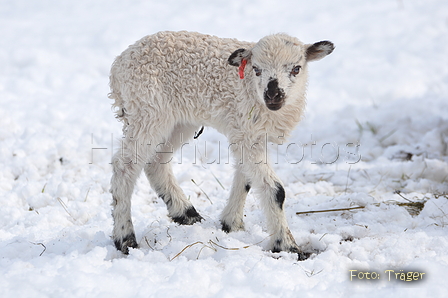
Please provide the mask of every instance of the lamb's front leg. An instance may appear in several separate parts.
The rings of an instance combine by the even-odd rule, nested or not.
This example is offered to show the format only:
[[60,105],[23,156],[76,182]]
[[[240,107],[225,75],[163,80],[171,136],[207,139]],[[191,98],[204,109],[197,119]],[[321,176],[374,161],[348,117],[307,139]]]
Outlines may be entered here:
[[289,229],[284,211],[285,191],[282,183],[276,175],[269,164],[264,162],[252,162],[263,160],[263,152],[258,153],[253,151],[253,161],[247,161],[243,166],[243,174],[250,179],[253,188],[255,192],[256,196],[260,198],[267,220],[267,225],[268,231],[271,236],[270,248],[272,252],[288,251],[287,252],[297,253],[300,260],[306,259],[306,254],[302,252],[296,243],[294,238]]
[[247,195],[251,187],[250,184],[246,178],[242,173],[240,168],[237,167],[234,175],[232,187],[228,201],[228,202],[221,215],[221,220],[222,230],[228,233],[233,231],[244,230],[243,213],[244,206]]
[[285,199],[285,190],[279,179],[273,178],[270,182],[266,181],[260,181],[256,184],[254,184],[258,197],[260,197],[261,201],[267,220],[267,225],[268,231],[271,235],[271,243],[270,245],[272,252],[286,251],[296,253],[300,253],[300,250],[293,237],[290,231],[283,208]]

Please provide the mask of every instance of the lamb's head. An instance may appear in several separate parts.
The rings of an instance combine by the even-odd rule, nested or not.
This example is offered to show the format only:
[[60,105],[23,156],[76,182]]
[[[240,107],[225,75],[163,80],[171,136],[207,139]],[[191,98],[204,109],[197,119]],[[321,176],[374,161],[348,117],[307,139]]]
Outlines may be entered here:
[[301,97],[305,92],[307,80],[307,62],[318,60],[333,52],[334,47],[333,43],[329,41],[323,41],[312,44],[304,44],[296,38],[283,34],[276,34],[264,37],[250,49],[238,49],[230,55],[228,61],[230,65],[239,67],[240,73],[240,78],[244,80],[244,70],[246,66],[253,68],[253,73],[246,78],[252,81],[257,91],[259,100],[265,103],[268,109],[274,111],[278,110],[291,101]]

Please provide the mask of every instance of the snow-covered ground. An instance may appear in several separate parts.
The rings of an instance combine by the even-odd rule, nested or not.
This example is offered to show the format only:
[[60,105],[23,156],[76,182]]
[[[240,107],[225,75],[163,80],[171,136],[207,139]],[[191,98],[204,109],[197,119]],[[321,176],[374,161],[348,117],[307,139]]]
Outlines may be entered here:
[[[401,0],[361,1],[276,1],[204,0],[198,1],[40,0],[0,0],[0,297],[323,297],[361,296],[366,297],[444,297],[448,289],[448,73],[448,3],[444,0],[410,1]],[[138,38],[162,30],[187,30],[254,41],[269,33],[286,32],[308,43],[327,39],[335,42],[336,50],[330,56],[311,65],[306,117],[285,145],[272,148],[272,163],[287,187],[286,211],[291,230],[299,245],[315,254],[300,263],[289,253],[273,254],[264,250],[267,237],[264,218],[256,198],[250,193],[245,208],[246,231],[227,234],[221,231],[218,219],[229,192],[233,168],[228,162],[226,139],[210,128],[175,157],[174,169],[184,191],[207,221],[191,226],[178,226],[168,219],[165,206],[150,188],[145,178],[140,176],[133,198],[133,217],[140,248],[131,250],[128,257],[117,252],[110,238],[112,227],[109,187],[111,173],[110,160],[121,136],[120,124],[114,119],[108,94],[108,73],[113,59]],[[402,272],[418,272],[419,281],[399,281]],[[299,212],[355,207],[365,208],[330,212],[295,214]],[[357,280],[358,272],[369,272],[380,280]]]

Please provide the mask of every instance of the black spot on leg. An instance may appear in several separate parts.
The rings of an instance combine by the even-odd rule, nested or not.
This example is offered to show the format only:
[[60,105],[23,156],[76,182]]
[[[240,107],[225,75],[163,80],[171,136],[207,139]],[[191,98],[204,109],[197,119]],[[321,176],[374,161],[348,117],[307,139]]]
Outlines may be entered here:
[[[299,261],[303,261],[307,259],[311,256],[311,253],[301,251],[298,247],[294,246],[292,246],[286,249],[284,251],[296,254],[297,254],[297,260]],[[274,253],[279,253],[279,252],[283,251],[281,248],[282,244],[282,240],[280,239],[278,239],[274,242],[274,246],[272,250],[270,250]]]
[[199,214],[193,206],[192,206],[185,210],[185,211],[183,215],[177,216],[172,218],[174,222],[175,222],[182,225],[191,225],[197,222],[199,222],[203,220],[203,217],[199,215]]
[[249,192],[251,188],[251,185],[250,184],[246,184],[245,187],[246,192]]
[[276,239],[278,240],[275,240],[273,249],[272,250],[273,253],[278,253],[282,251],[281,249],[282,241],[281,239]]
[[116,249],[121,251],[121,245],[122,241],[118,240],[114,240],[114,242]]
[[169,209],[172,205],[172,199],[170,198],[166,200],[165,203]]
[[172,199],[169,195],[167,196],[163,194],[159,194],[159,197],[163,200],[166,205],[168,209],[171,208],[172,203]]
[[188,209],[187,208],[186,215],[188,217],[195,217],[199,216],[199,214],[193,206],[191,207]]
[[129,254],[129,247],[135,248],[139,247],[138,246],[135,235],[136,234],[132,233],[130,234],[129,234],[120,240],[114,240],[115,247],[124,254]]
[[177,216],[172,218],[172,219],[174,222],[179,224],[182,225],[186,224],[185,221],[186,223],[186,219],[184,215],[180,215],[182,216]]
[[277,189],[276,196],[276,200],[281,210],[283,207],[284,202],[285,198],[285,191],[283,187],[280,183],[276,182],[275,184]]
[[307,259],[311,256],[311,253],[306,252],[302,252],[298,251],[297,253],[298,255],[298,259],[296,260],[301,261],[303,261]]
[[222,226],[222,230],[227,233],[230,233],[231,229],[229,225],[224,222],[221,222]]

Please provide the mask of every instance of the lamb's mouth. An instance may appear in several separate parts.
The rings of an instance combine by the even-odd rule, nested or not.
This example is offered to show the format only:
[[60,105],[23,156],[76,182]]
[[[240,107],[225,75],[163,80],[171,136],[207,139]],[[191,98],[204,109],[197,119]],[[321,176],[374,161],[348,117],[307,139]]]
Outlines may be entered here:
[[282,108],[282,107],[284,103],[285,102],[275,103],[267,103],[266,101],[266,105],[269,110],[276,111]]

